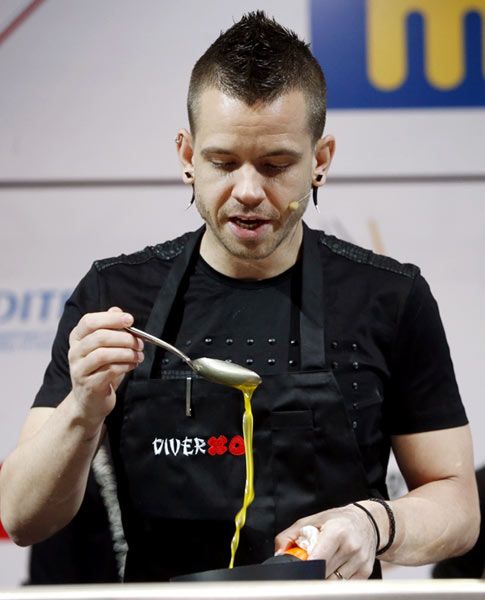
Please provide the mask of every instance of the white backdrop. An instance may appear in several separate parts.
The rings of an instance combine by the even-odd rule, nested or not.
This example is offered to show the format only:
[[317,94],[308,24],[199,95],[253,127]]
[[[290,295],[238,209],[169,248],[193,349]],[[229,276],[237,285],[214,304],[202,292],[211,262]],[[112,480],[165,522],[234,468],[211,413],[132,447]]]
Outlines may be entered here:
[[[247,10],[261,8],[309,39],[307,2],[196,0],[114,0],[94,1],[45,0],[0,45],[0,370],[3,392],[0,407],[0,461],[12,450],[49,358],[50,344],[65,296],[96,258],[133,251],[197,227],[200,222],[195,209],[186,211],[190,190],[176,183],[180,174],[172,140],[178,128],[186,125],[185,93],[192,64],[216,36]],[[421,267],[439,301],[461,389],[474,434],[477,465],[485,462],[482,395],[485,326],[483,321],[485,226],[483,140],[485,136],[485,109],[329,111],[327,130],[337,136],[337,153],[328,184],[320,195],[321,215],[308,208],[307,224]],[[17,585],[25,576],[26,552],[0,537],[0,586]],[[31,1],[3,0],[0,4],[0,33]],[[428,570],[399,568],[387,573],[393,577],[421,576]],[[455,175],[474,175],[473,179],[447,178]]]

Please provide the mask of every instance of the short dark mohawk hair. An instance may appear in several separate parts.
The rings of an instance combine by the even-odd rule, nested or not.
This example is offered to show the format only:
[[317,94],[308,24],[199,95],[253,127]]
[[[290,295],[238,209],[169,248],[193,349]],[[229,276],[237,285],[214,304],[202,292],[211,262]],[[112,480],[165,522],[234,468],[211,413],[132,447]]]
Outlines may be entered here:
[[198,99],[204,88],[213,87],[252,106],[259,102],[270,103],[283,94],[295,90],[300,90],[306,95],[308,106],[309,128],[315,141],[322,135],[325,123],[326,111],[326,84],[322,70],[309,49],[309,45],[299,39],[295,33],[267,17],[263,11],[255,11],[245,15],[229,29],[221,34],[196,63],[192,71],[187,102],[190,127],[194,134]]

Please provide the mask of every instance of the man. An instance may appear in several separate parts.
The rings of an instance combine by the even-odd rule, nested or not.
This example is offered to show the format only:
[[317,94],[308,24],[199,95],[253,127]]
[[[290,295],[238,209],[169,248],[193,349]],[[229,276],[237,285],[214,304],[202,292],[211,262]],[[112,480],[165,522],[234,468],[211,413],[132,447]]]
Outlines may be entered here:
[[[365,578],[379,573],[375,558],[404,565],[423,564],[466,551],[475,541],[479,521],[470,436],[436,304],[419,270],[306,228],[301,220],[309,199],[325,181],[336,146],[332,135],[322,136],[325,120],[325,82],[320,68],[303,41],[260,12],[245,16],[216,40],[194,67],[188,97],[190,132],[182,128],[175,139],[185,182],[193,187],[195,203],[206,225],[202,230],[141,252],[97,262],[68,301],[53,349],[53,358],[18,445],[2,469],[2,520],[16,542],[28,545],[52,534],[72,519],[82,499],[90,464],[107,427],[117,473],[123,522],[129,549],[124,577],[129,581],[167,579],[175,575],[227,566],[235,514],[241,505],[245,467],[241,452],[241,401],[239,393],[191,376],[181,361],[147,346],[123,329],[134,324],[185,349],[192,357],[213,356],[249,366],[262,375],[263,383],[254,396],[256,496],[243,531],[236,564],[256,563],[292,544],[304,525],[313,524],[320,531],[310,557],[325,559],[329,579]],[[386,503],[385,475],[391,444],[411,492],[399,500]]]

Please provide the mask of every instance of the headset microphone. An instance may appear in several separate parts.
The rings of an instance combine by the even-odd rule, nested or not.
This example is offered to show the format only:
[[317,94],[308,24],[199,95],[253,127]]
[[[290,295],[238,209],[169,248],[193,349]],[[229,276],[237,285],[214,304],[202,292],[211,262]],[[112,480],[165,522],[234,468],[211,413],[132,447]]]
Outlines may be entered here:
[[297,210],[301,202],[302,202],[308,198],[312,192],[311,188],[305,195],[298,200],[290,202],[288,206],[288,210],[293,211],[293,212]]

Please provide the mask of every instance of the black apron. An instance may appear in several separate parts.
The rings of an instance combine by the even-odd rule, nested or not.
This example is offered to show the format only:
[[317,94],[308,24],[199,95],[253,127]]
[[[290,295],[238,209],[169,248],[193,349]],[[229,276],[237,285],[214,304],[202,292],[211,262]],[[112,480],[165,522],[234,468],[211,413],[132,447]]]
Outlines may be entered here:
[[[241,440],[243,405],[241,392],[194,377],[192,372],[174,372],[171,379],[154,377],[155,346],[146,344],[145,361],[136,369],[126,388],[119,442],[123,479],[121,500],[129,549],[124,581],[159,581],[187,573],[226,567],[230,558],[230,543],[234,530],[234,518],[242,504],[245,479],[245,464]],[[300,518],[370,496],[360,451],[336,381],[325,361],[323,290],[322,270],[316,234],[304,227],[301,307],[299,313],[301,371],[266,376],[253,396],[254,435],[255,499],[248,511],[236,558],[236,565],[259,563],[274,553],[274,536]],[[145,329],[153,335],[161,336],[183,279],[198,249],[200,234],[195,233],[176,260],[157,298]],[[191,417],[186,404],[187,385],[191,385],[190,396]]]

